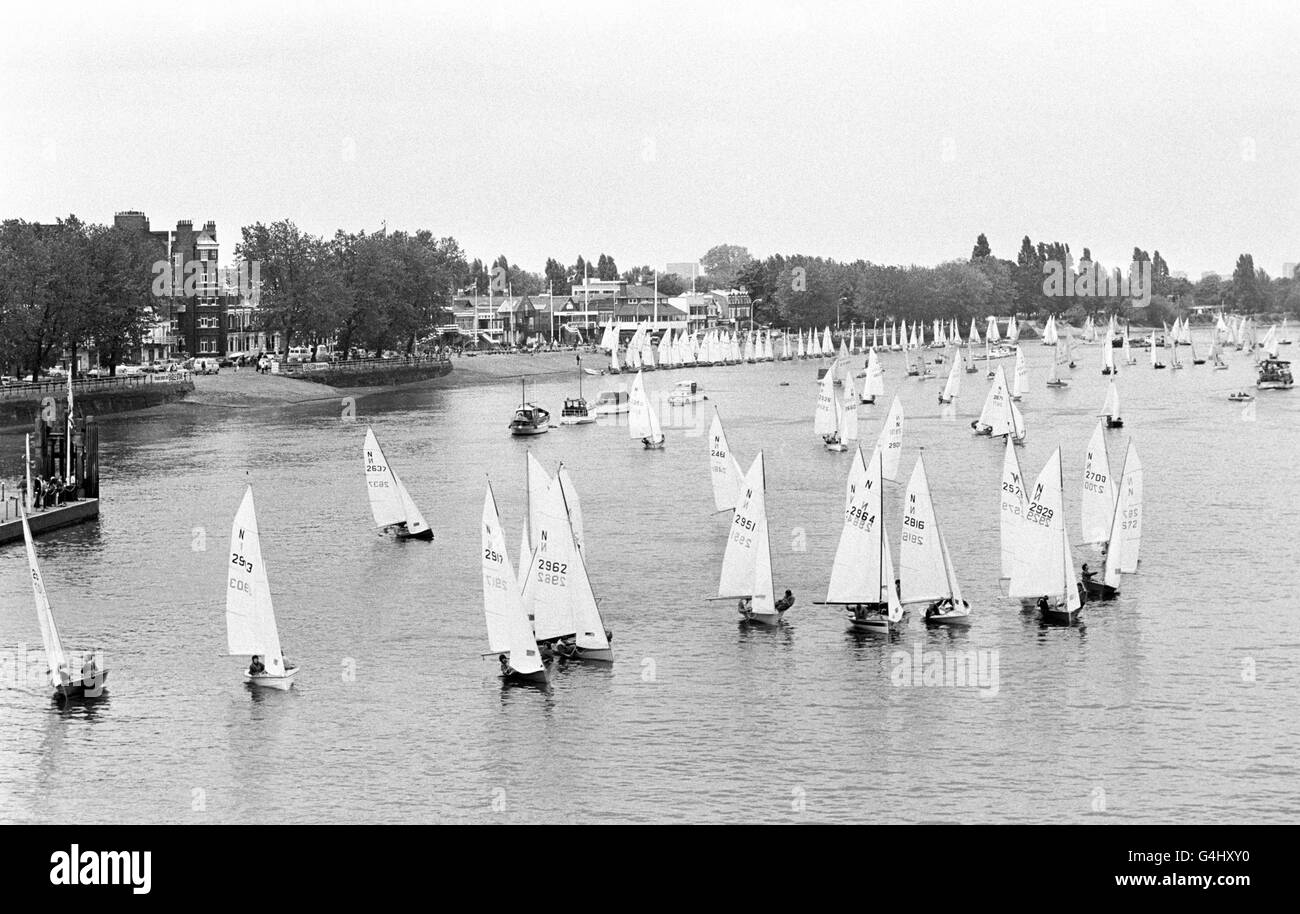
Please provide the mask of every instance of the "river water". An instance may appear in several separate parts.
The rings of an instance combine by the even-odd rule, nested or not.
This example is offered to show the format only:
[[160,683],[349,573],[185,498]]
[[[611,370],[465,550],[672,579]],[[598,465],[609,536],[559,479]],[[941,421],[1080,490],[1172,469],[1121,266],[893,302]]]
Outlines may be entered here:
[[[149,414],[102,418],[103,512],[99,522],[43,536],[37,550],[66,643],[103,649],[112,674],[104,699],[61,709],[41,686],[0,688],[0,821],[11,822],[1130,822],[1284,822],[1300,818],[1297,598],[1300,588],[1299,391],[1261,393],[1254,422],[1226,394],[1254,381],[1247,358],[1234,352],[1230,371],[1123,369],[1119,381],[1127,428],[1106,433],[1116,469],[1131,435],[1146,468],[1142,565],[1113,604],[1089,604],[1074,628],[1047,627],[999,594],[997,512],[1002,444],[970,435],[987,386],[983,373],[966,375],[955,410],[937,406],[940,380],[904,379],[899,354],[885,355],[887,400],[897,390],[906,409],[902,481],[923,445],[937,512],[975,620],[966,630],[927,631],[915,615],[896,638],[853,636],[823,598],[838,537],[848,454],[828,454],[812,431],[817,361],[647,374],[652,397],[688,376],[701,382],[710,400],[668,413],[667,449],[649,453],[627,437],[626,418],[520,440],[505,431],[520,392],[517,380],[419,387],[359,398],[350,422],[336,400],[259,410],[167,408]],[[581,493],[592,582],[614,639],[615,664],[559,670],[549,691],[503,686],[486,651],[477,534],[486,478],[493,482],[516,566],[527,448],[550,469],[563,460]],[[729,515],[712,513],[706,429],[716,405],[742,466],[765,450],[775,584],[798,598],[780,630],[746,630],[714,595]],[[229,527],[246,483],[252,484],[285,653],[303,668],[292,692],[261,692],[241,684],[242,659],[226,656],[223,612]],[[1071,537],[1076,541],[1083,452],[1105,394],[1095,347],[1082,349],[1068,389],[1046,389],[1049,350],[1032,341],[1023,471],[1032,481],[1058,443],[1063,447]],[[434,543],[396,543],[373,533],[359,459],[369,423],[437,534]],[[997,662],[996,687],[897,682],[901,653],[979,651]],[[40,647],[21,545],[0,548],[0,645]],[[541,377],[528,393],[557,417],[576,375]],[[0,435],[0,477],[17,477],[21,436]],[[897,550],[902,485],[889,487],[889,526]],[[868,448],[889,404],[862,409]],[[599,388],[624,378],[585,378],[589,400]]]

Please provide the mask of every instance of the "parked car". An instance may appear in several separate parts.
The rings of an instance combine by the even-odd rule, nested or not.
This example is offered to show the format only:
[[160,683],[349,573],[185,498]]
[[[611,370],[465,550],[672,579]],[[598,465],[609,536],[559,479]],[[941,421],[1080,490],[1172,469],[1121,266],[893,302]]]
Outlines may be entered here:
[[205,375],[212,374],[219,374],[220,366],[215,358],[198,357],[187,361],[183,366],[197,374]]
[[288,361],[291,362],[311,361],[311,347],[294,347],[289,349],[288,354]]

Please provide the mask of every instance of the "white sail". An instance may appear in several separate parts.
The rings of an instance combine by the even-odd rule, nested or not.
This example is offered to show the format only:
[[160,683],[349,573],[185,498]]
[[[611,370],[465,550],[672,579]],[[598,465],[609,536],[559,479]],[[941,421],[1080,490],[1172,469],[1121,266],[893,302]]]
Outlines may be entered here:
[[987,396],[977,423],[990,427],[992,436],[1010,435],[1017,438],[1023,437],[1023,421],[1018,409],[1011,400],[1007,386],[1003,369],[1000,365],[996,370],[996,376]]
[[260,656],[269,675],[283,676],[285,672],[281,647],[276,626],[266,567],[262,556],[255,512],[253,492],[250,485],[246,491],[232,525],[230,548],[231,560],[227,567],[228,575],[226,614],[229,655]]
[[1108,371],[1113,374],[1116,370],[1114,358],[1114,348],[1110,343],[1109,336],[1103,342],[1101,348],[1102,364],[1103,370]]
[[629,437],[633,439],[648,439],[656,443],[663,440],[662,430],[655,411],[650,404],[644,386],[643,376],[639,371],[632,385],[629,403]]
[[1116,494],[1106,451],[1104,421],[1098,420],[1087,447],[1083,472],[1080,508],[1082,536],[1082,544],[1096,544],[1108,541]]
[[520,565],[522,571],[536,543],[538,530],[537,511],[541,504],[544,494],[551,484],[551,477],[539,461],[528,450],[526,460],[526,493],[527,513],[524,526],[524,537],[525,551],[520,553]]
[[931,602],[951,596],[948,573],[922,456],[917,460],[906,491],[903,510],[899,568],[902,603]]
[[576,645],[584,650],[608,650],[610,645],[588,573],[579,532],[574,526],[574,517],[581,518],[576,490],[562,465],[555,480],[560,502],[566,510],[563,524],[557,519],[555,526],[560,529],[567,524],[569,535],[575,548],[567,568],[561,570],[561,577],[565,577],[572,616],[575,625]]
[[710,431],[710,466],[715,506],[715,511],[719,512],[733,509],[736,505],[744,475],[730,450],[719,415],[715,406],[715,415],[712,421]]
[[1063,602],[1072,609],[1078,606],[1079,600],[1073,566],[1064,519],[1060,450],[1058,446],[1039,476],[1029,497],[1029,503],[1009,586],[1009,595],[1018,598],[1048,597],[1050,601]]
[[830,328],[826,325],[822,340],[822,353],[828,356],[834,354],[835,350]]
[[977,326],[976,319],[972,317],[969,336],[969,340],[972,345],[978,344],[982,342],[982,340]]
[[390,471],[397,490],[404,514],[407,532],[412,535],[416,535],[430,529],[422,514],[411,498],[404,484],[390,466]]
[[1024,480],[1013,441],[1008,437],[1004,457],[1000,497],[1000,516],[1001,578],[1011,578],[1014,558],[1020,547],[1020,542],[1027,505]]
[[1141,530],[1143,487],[1142,468],[1136,449],[1130,441],[1126,454],[1120,486],[1117,511],[1120,525],[1118,545],[1113,537],[1107,550],[1119,549],[1119,570],[1125,573],[1136,573],[1138,568]]
[[1011,343],[1017,343],[1019,334],[1019,322],[1014,316],[1008,319],[1008,327],[1007,340]]
[[884,396],[883,371],[876,349],[872,347],[869,352],[866,370],[866,375],[862,397],[868,399]]
[[523,607],[533,621],[533,631],[537,640],[542,641],[576,634],[576,625],[571,596],[574,571],[578,557],[559,480],[553,480],[541,497],[534,499],[537,528],[531,561],[523,567],[526,575],[522,590]]
[[828,436],[836,433],[839,427],[837,419],[837,404],[834,389],[834,369],[828,369],[819,382],[817,401],[814,417],[814,433],[820,436]]
[[[50,681],[55,688],[66,685],[74,678],[73,671],[68,669],[68,659],[62,643],[43,582],[34,547],[31,531],[24,511],[21,518],[37,615],[47,662]],[[61,669],[66,674],[67,682],[60,674]]]
[[1116,384],[1111,380],[1108,388],[1101,415],[1114,419],[1121,418],[1119,400]]
[[886,570],[884,565],[886,544],[883,523],[882,472],[882,450],[877,445],[845,508],[841,533],[831,571],[826,603],[881,603],[888,599],[887,594],[894,594],[892,569]]
[[840,417],[842,441],[849,443],[857,442],[859,438],[859,399],[852,377],[844,377],[844,395],[840,407]]
[[758,535],[761,525],[766,536],[765,483],[763,453],[759,451],[743,481],[735,512],[729,530],[729,536],[724,554],[718,592],[718,597],[752,597],[759,546]]
[[1028,387],[1028,374],[1027,363],[1022,348],[1017,344],[1016,349],[1016,358],[1013,373],[1013,383],[1011,394],[1013,400],[1022,399]]
[[368,428],[363,451],[364,457],[364,469],[370,506],[377,527],[385,527],[405,522],[406,512],[391,470],[372,430]]
[[1153,331],[1150,336],[1149,347],[1149,353],[1150,363],[1153,367],[1160,364],[1157,354],[1156,337]]
[[[864,480],[867,476],[869,469],[860,447],[856,447],[854,451],[854,455],[846,482],[845,501],[845,510],[847,511]],[[879,452],[879,446],[875,449]]]
[[999,342],[1001,338],[999,332],[996,316],[989,316],[987,320],[986,335],[986,341],[992,343]]
[[893,481],[897,481],[900,461],[904,419],[904,412],[897,393],[893,400],[888,414],[879,434],[877,445],[882,455],[882,473],[884,478]]
[[954,349],[954,357],[941,395],[942,401],[951,402],[959,393],[961,375],[964,374],[960,358]]
[[543,669],[537,645],[520,597],[520,589],[507,553],[504,533],[490,483],[487,489],[482,515],[482,568],[485,616],[490,651],[508,654],[511,667],[521,674],[535,673]]

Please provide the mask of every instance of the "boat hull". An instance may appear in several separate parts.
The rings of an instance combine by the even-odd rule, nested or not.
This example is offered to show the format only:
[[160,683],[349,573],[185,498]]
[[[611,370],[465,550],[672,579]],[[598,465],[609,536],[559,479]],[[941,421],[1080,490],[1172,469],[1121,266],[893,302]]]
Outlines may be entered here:
[[530,673],[520,673],[513,670],[502,675],[502,679],[504,683],[531,684],[545,684],[549,682],[545,669]]
[[772,614],[760,614],[748,611],[743,612],[743,622],[752,624],[761,625],[768,627],[775,627],[781,624],[784,616],[784,611],[777,612]]
[[971,611],[968,609],[961,609],[943,613],[939,613],[925,616],[924,621],[927,625],[948,624],[968,624],[970,621]]
[[277,676],[265,673],[259,674],[251,674],[245,671],[243,675],[243,682],[256,687],[280,690],[287,690],[291,688],[299,668],[295,667],[288,669],[285,674]]
[[517,437],[524,437],[540,435],[549,431],[549,426],[512,426],[510,428],[511,435]]
[[400,531],[396,534],[398,539],[403,540],[411,540],[432,541],[434,537],[433,531],[430,527],[417,533],[409,533]]
[[562,417],[558,423],[562,426],[575,426],[589,424],[595,424],[596,420],[594,416],[583,416],[581,417]]
[[84,681],[80,680],[75,681],[66,686],[56,688],[55,697],[73,698],[96,697],[106,684],[109,674],[109,670],[105,669],[96,672],[97,682],[87,687]]
[[1101,581],[1086,581],[1083,585],[1089,600],[1110,600],[1114,599],[1119,595],[1120,591],[1116,588],[1107,585]]
[[590,649],[578,647],[575,655],[569,659],[586,661],[603,662],[613,662],[613,655],[612,648],[598,649]]

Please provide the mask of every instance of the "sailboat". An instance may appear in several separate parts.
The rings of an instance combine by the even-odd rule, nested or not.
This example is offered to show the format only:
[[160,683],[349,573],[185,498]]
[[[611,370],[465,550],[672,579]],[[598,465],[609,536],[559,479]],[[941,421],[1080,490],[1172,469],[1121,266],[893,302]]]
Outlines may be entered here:
[[1028,387],[1028,376],[1027,363],[1022,349],[1018,343],[1015,347],[1015,364],[1013,370],[1013,379],[1010,393],[1012,402],[1020,402]]
[[500,659],[502,676],[508,681],[547,683],[547,675],[532,628],[523,606],[520,589],[508,556],[504,533],[490,482],[487,487],[482,515],[481,552],[484,605],[489,651],[485,656],[496,656]]
[[994,437],[1007,436],[1018,445],[1023,445],[1027,435],[1023,418],[1018,408],[1010,397],[1002,367],[996,368],[997,376],[990,388],[979,417],[970,424],[976,435]]
[[537,527],[534,550],[529,561],[521,594],[523,609],[532,620],[534,637],[537,643],[554,643],[560,655],[568,659],[613,660],[609,638],[598,608],[567,500],[574,493],[566,491],[562,467],[542,494],[536,509]]
[[1087,447],[1081,484],[1080,515],[1082,535],[1081,544],[1099,544],[1108,540],[1117,494],[1111,474],[1105,443],[1105,429],[1103,421],[1099,420],[1091,436]]
[[1105,428],[1122,428],[1124,423],[1120,413],[1119,399],[1116,385],[1112,379],[1109,385],[1101,416],[1105,419]]
[[740,488],[743,482],[743,474],[729,447],[717,408],[710,429],[710,469],[716,513],[735,509],[739,496]]
[[255,670],[252,664],[243,672],[244,681],[255,686],[288,691],[299,668],[288,665],[284,658],[275,620],[266,566],[261,551],[252,489],[249,485],[233,521],[230,541],[226,611],[228,653],[233,656],[248,656],[260,659],[260,669]]
[[433,532],[414,503],[404,485],[381,450],[372,429],[368,428],[364,445],[364,471],[371,510],[376,524],[386,532],[393,531],[399,539],[419,539],[429,541],[433,539]]
[[1049,346],[1056,346],[1058,342],[1059,336],[1055,316],[1050,314],[1042,335],[1042,345]]
[[891,404],[890,410],[878,435],[877,446],[881,454],[882,467],[881,471],[885,479],[897,482],[900,461],[904,419],[904,412],[897,393]]
[[864,384],[861,396],[861,404],[875,404],[877,396],[883,396],[884,391],[883,384],[883,370],[876,350],[873,346],[869,351],[866,366],[864,370]]
[[831,572],[825,604],[846,606],[851,630],[867,632],[887,632],[896,630],[902,625],[904,613],[896,586],[892,558],[883,521],[883,465],[882,450],[878,444],[865,471],[850,487],[842,529]]
[[954,355],[945,385],[938,398],[939,404],[951,404],[958,395],[962,370],[961,361],[959,356],[955,350]]
[[839,452],[847,450],[842,438],[842,410],[834,389],[834,368],[827,370],[819,382],[818,395],[814,419],[814,432],[821,436],[827,450]]
[[1157,355],[1156,335],[1153,330],[1150,336],[1149,351],[1150,362],[1153,369],[1162,369],[1166,367],[1162,358]]
[[[899,561],[900,593],[901,604],[926,603],[924,621],[933,624],[969,621],[970,606],[963,598],[945,539],[942,534],[934,509],[922,454],[917,461],[906,491]],[[990,318],[990,330],[996,332],[994,323]]]
[[638,371],[632,386],[630,401],[629,422],[629,437],[633,439],[641,439],[645,449],[662,449],[666,441],[656,412],[650,405],[644,386],[642,373]]
[[1137,570],[1141,528],[1142,468],[1136,450],[1130,440],[1126,454],[1109,522],[1104,546],[1105,564],[1101,582],[1091,578],[1085,579],[1084,584],[1089,599],[1111,600],[1119,594],[1121,572],[1133,573]]
[[1227,370],[1228,366],[1222,359],[1220,343],[1217,338],[1212,341],[1210,357],[1213,370]]
[[1051,373],[1045,385],[1050,388],[1062,388],[1068,386],[1068,382],[1061,378],[1059,370],[1060,363],[1064,358],[1068,358],[1068,333],[1066,337],[1067,342],[1067,346],[1058,346],[1056,351],[1052,356],[1052,362]]
[[1136,356],[1133,354],[1130,342],[1129,329],[1126,323],[1121,344],[1121,352],[1124,364],[1130,366],[1137,364]]
[[19,510],[29,566],[36,611],[47,663],[49,680],[57,695],[64,697],[98,697],[109,671],[102,664],[102,655],[97,652],[84,656],[69,656],[62,642],[43,581],[26,512],[20,502]]
[[1020,535],[1009,587],[1009,596],[1025,600],[1034,599],[1045,621],[1069,624],[1073,622],[1082,606],[1081,589],[1076,578],[1064,516],[1062,462],[1059,446],[1040,474],[1034,486]]
[[1102,366],[1101,375],[1106,376],[1116,374],[1118,370],[1114,358],[1114,348],[1110,343],[1109,337],[1101,345],[1101,358]]
[[745,621],[778,626],[785,612],[776,608],[773,591],[770,545],[765,503],[765,474],[763,454],[760,450],[744,478],[732,522],[723,560],[717,598],[721,600],[736,599],[740,600],[739,611]]

